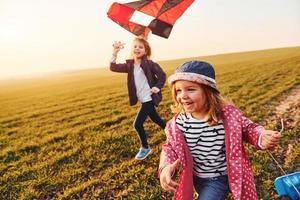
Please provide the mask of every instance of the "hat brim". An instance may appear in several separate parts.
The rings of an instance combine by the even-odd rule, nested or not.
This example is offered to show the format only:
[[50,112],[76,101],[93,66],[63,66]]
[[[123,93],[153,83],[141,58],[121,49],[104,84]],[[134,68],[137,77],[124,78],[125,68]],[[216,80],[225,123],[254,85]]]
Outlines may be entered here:
[[195,82],[201,84],[203,84],[209,86],[214,89],[218,92],[219,92],[216,86],[216,84],[215,80],[203,75],[195,73],[185,72],[179,72],[172,75],[168,78],[168,84],[171,85],[175,82],[179,80],[183,80]]

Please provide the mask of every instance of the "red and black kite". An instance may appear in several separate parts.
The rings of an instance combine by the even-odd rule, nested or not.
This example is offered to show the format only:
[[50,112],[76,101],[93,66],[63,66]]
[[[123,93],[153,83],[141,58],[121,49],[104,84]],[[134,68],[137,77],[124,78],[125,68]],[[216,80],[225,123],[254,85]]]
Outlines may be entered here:
[[[176,21],[195,0],[142,0],[121,4],[116,2],[112,4],[108,12],[108,17],[121,26],[134,34],[138,36],[142,36],[147,37],[150,30],[154,34],[166,38],[168,38],[174,25]],[[131,18],[135,12],[141,12],[154,18],[148,25],[144,25],[132,21]]]

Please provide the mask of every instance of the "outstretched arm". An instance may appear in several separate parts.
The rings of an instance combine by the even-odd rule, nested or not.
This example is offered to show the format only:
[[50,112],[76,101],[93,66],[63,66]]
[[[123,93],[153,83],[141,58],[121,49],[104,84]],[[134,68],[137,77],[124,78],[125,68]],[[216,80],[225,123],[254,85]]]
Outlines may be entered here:
[[261,126],[253,122],[249,119],[243,116],[242,117],[242,125],[243,139],[247,142],[257,147],[257,148],[266,149],[274,149],[276,145],[277,146],[279,141],[281,137],[281,135],[279,132],[271,130],[266,130]]
[[241,116],[242,120],[242,132],[243,140],[258,148],[260,148],[259,143],[259,138],[262,132],[263,129],[264,131],[264,128],[258,124],[251,121],[251,120],[244,116]]
[[126,63],[116,64],[116,62],[117,56],[120,50],[124,48],[124,43],[123,43],[119,41],[120,42],[114,42],[113,46],[113,50],[112,57],[110,63],[110,70],[116,72],[127,72],[127,65]]
[[282,136],[280,132],[275,131],[271,130],[263,130],[261,134],[262,134],[261,136],[260,147],[263,149],[268,149],[272,150],[273,149],[278,145],[279,141]]

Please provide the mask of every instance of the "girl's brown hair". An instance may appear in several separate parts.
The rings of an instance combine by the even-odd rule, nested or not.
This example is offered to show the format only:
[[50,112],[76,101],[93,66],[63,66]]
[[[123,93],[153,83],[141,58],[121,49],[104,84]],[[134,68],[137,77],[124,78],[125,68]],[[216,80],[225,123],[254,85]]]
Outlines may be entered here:
[[150,58],[152,53],[150,45],[148,42],[148,41],[141,37],[136,37],[134,40],[134,42],[139,42],[143,44],[145,48],[146,52],[146,57],[149,58]]
[[[209,86],[202,84],[197,83],[203,88],[205,94],[206,100],[205,105],[206,111],[208,115],[208,121],[209,125],[216,125],[219,121],[221,118],[221,111],[223,106],[228,103],[220,94],[219,92]],[[173,83],[171,87],[173,102],[174,100],[174,105],[171,105],[171,109],[173,113],[179,113],[184,112],[182,105],[178,102],[176,96],[177,96],[176,92],[175,83]]]

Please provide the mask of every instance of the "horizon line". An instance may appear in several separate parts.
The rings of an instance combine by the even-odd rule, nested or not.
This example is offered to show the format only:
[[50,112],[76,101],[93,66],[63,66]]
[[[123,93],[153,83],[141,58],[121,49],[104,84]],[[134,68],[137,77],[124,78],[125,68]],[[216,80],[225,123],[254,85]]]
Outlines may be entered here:
[[[23,80],[38,78],[48,76],[63,74],[77,73],[78,72],[94,70],[99,69],[104,69],[108,66],[100,66],[96,67],[84,68],[64,69],[62,70],[44,71],[38,71],[40,72],[30,74],[26,73],[13,76],[3,77],[0,76],[0,81],[9,81],[20,80],[25,79]],[[171,59],[172,58],[168,59],[158,60],[154,62],[164,62],[180,60],[189,59],[200,57],[209,57],[226,55],[230,54],[247,53],[255,52],[260,51],[275,50],[293,48],[300,48],[300,43],[299,45],[293,46],[277,47],[271,48],[257,49],[253,50],[237,51],[227,52],[216,54],[211,54],[196,56],[187,57],[183,57]]]

